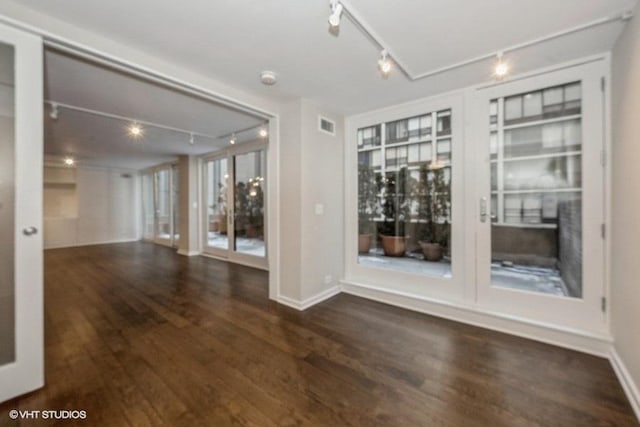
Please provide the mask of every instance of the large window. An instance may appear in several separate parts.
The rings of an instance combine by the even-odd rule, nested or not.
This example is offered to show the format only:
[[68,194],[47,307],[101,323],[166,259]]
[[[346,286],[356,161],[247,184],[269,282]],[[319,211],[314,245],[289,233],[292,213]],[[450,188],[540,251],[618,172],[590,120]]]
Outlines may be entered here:
[[178,177],[179,173],[177,165],[162,165],[148,170],[142,173],[143,235],[145,239],[172,246],[176,245],[179,239],[179,220],[178,216],[179,206],[179,188]]
[[581,297],[582,291],[582,149],[581,84],[576,82],[491,100],[489,113],[490,127],[492,251],[492,282],[496,285],[566,296]]
[[358,156],[358,262],[364,265],[395,269],[447,278],[451,276],[451,225],[452,111],[447,109],[360,128],[357,132]]

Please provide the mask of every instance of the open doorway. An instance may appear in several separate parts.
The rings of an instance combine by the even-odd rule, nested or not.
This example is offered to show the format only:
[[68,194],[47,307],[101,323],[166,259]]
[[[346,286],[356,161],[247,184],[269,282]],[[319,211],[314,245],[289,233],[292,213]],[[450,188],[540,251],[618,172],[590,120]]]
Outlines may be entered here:
[[[175,248],[183,255],[208,254],[266,269],[267,240],[265,189],[268,143],[268,118],[250,113],[149,80],[106,63],[48,47],[44,55],[45,62],[44,125],[45,132],[44,207],[44,248],[55,248],[142,240]],[[227,176],[228,206],[222,207],[219,200],[210,203],[206,166],[212,157],[231,156],[234,152]],[[230,248],[242,255],[237,257],[205,250],[228,228],[232,231],[224,237],[230,239]],[[220,226],[221,209],[225,211],[224,224]],[[213,232],[209,227],[214,223],[218,226]],[[212,214],[217,209],[218,214],[214,222]]]

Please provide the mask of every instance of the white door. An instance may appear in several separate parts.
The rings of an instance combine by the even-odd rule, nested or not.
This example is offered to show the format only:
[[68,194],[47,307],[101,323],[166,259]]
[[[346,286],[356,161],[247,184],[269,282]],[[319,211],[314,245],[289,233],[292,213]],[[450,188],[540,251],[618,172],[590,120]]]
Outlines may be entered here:
[[482,89],[476,92],[474,117],[478,117],[474,132],[475,158],[479,160],[475,180],[477,187],[476,197],[478,304],[493,311],[563,327],[599,332],[606,331],[602,300],[604,296],[604,244],[601,232],[604,216],[603,171],[602,167],[604,99],[601,83],[606,70],[601,61]]
[[266,150],[263,143],[240,146],[232,150],[204,159],[203,164],[203,187],[204,224],[203,248],[204,252],[234,262],[265,269],[269,266],[267,261],[266,204]]
[[43,253],[42,229],[43,147],[43,63],[42,40],[38,37],[0,24],[0,402],[44,386],[43,329]]

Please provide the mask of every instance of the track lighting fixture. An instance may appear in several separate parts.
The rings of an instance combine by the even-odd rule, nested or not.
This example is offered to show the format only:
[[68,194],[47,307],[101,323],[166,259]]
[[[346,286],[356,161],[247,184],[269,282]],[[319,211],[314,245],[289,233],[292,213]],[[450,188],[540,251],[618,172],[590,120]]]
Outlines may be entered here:
[[49,115],[52,120],[57,120],[58,118],[58,104],[56,103],[51,103],[51,107]]
[[261,128],[258,133],[261,138],[263,138],[267,137],[268,133],[266,129],[265,128]]
[[64,164],[67,166],[73,166],[75,163],[75,161],[73,157],[68,156],[63,159]]
[[135,139],[136,139],[142,136],[143,132],[142,128],[139,124],[134,122],[129,128],[129,134]]
[[499,52],[497,55],[497,61],[494,70],[494,76],[496,80],[500,80],[505,79],[509,71],[509,67],[507,63],[503,59],[503,52]]
[[378,67],[380,72],[384,78],[387,78],[390,74],[392,67],[392,63],[388,56],[387,50],[382,49],[380,58],[378,61]]
[[342,4],[337,0],[330,0],[331,11],[331,15],[329,17],[328,21],[330,26],[334,28],[339,27],[341,18],[344,8]]
[[192,145],[196,144],[195,143],[195,139],[194,134],[192,131],[190,134],[189,144]]
[[229,142],[232,146],[233,145],[236,143],[236,139],[235,132],[234,135],[233,133]]

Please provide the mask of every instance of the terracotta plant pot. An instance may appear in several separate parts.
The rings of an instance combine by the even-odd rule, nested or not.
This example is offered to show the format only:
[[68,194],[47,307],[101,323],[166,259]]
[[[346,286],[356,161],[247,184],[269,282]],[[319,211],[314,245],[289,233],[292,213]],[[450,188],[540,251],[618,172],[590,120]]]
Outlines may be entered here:
[[362,254],[368,253],[369,252],[371,248],[373,234],[359,234],[358,239],[358,252]]
[[385,256],[394,257],[401,257],[405,255],[406,249],[406,236],[390,236],[382,235],[382,243]]
[[424,258],[426,261],[435,262],[442,260],[443,256],[443,247],[438,243],[429,243],[420,241],[419,243],[421,247]]

